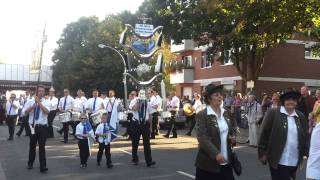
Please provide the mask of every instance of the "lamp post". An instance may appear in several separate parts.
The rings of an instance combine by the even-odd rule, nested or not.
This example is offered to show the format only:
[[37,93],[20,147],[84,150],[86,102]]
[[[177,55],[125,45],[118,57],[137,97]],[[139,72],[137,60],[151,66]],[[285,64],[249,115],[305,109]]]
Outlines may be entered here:
[[120,56],[124,67],[123,72],[123,77],[124,93],[124,107],[127,108],[127,85],[126,78],[127,78],[126,76],[127,70],[125,58],[123,56],[118,50],[110,46],[108,46],[104,44],[99,44],[98,47],[102,49],[107,48],[112,50],[118,54]]

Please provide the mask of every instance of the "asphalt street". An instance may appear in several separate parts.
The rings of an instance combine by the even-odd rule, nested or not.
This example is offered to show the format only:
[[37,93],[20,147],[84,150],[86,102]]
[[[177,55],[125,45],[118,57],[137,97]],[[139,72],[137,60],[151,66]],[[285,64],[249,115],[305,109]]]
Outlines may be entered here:
[[[49,139],[46,146],[48,173],[42,175],[39,171],[38,156],[34,165],[34,169],[30,170],[26,169],[28,154],[28,149],[29,137],[15,137],[14,141],[7,141],[8,134],[8,130],[6,126],[0,126],[0,180],[81,180],[99,180],[103,179],[122,180],[132,179],[137,180],[189,180],[194,179],[195,170],[194,163],[197,151],[197,142],[195,137],[184,136],[185,130],[179,130],[180,135],[178,139],[166,139],[160,136],[151,141],[153,158],[157,163],[155,167],[151,168],[145,166],[143,152],[143,146],[139,147],[140,164],[136,167],[130,163],[131,159],[131,142],[124,138],[120,138],[111,144],[112,154],[112,160],[115,165],[113,169],[109,169],[104,165],[97,167],[96,162],[97,146],[94,145],[91,156],[89,160],[87,169],[81,169],[78,154],[77,142],[71,139],[68,144],[61,143],[62,136],[55,134],[55,139]],[[244,144],[237,147],[236,151],[243,166],[243,175],[235,178],[239,180],[266,180],[270,179],[268,168],[267,166],[262,166],[257,159],[256,149],[249,147]],[[298,180],[303,180],[305,176],[305,167],[298,171]]]

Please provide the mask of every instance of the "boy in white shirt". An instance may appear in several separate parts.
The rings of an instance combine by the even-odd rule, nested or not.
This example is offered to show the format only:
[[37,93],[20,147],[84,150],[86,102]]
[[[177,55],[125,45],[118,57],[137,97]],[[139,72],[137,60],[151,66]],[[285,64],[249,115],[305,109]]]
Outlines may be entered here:
[[109,117],[108,113],[104,113],[101,118],[101,122],[98,126],[95,132],[95,135],[98,136],[99,148],[99,150],[97,156],[97,165],[100,166],[101,158],[102,160],[103,151],[105,151],[105,154],[107,162],[106,163],[108,168],[112,168],[113,167],[111,159],[110,147],[111,135],[111,128],[109,124]]
[[87,129],[85,124],[87,123],[88,119],[85,113],[81,113],[80,117],[80,121],[81,121],[76,127],[76,136],[78,140],[78,144],[80,157],[81,164],[80,167],[82,168],[86,168],[87,166],[87,161],[90,155],[89,150],[88,138],[89,134],[88,129]]

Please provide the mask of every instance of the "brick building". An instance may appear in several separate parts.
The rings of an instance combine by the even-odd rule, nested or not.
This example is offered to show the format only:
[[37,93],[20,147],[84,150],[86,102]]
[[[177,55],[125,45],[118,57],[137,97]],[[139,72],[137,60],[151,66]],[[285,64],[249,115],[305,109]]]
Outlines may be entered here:
[[[258,95],[264,92],[269,93],[280,91],[288,87],[300,88],[302,85],[306,85],[313,89],[320,87],[320,57],[316,57],[308,48],[316,42],[310,41],[289,40],[284,44],[282,44],[268,50],[265,56],[264,64],[258,79],[254,85],[254,89]],[[224,63],[216,62],[212,63],[207,60],[206,51],[206,47],[196,47],[194,42],[191,40],[184,40],[182,44],[171,46],[171,52],[177,54],[177,60],[183,60],[184,66],[181,71],[178,71],[170,73],[170,83],[176,85],[176,91],[178,96],[187,95],[191,96],[193,92],[203,92],[203,87],[212,82],[223,85],[225,89],[244,93],[244,83],[236,68],[232,63],[230,58],[225,58]],[[226,53],[231,53],[227,51]]]

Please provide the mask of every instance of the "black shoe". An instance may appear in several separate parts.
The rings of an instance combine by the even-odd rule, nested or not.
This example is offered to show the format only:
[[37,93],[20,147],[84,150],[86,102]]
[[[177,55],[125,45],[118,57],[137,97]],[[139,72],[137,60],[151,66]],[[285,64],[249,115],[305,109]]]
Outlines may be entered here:
[[56,132],[60,134],[61,136],[62,134],[62,132],[58,130]]
[[125,137],[128,136],[128,133],[125,133],[121,136]]
[[42,173],[46,173],[48,170],[48,168],[44,167],[45,168],[40,168],[40,172]]
[[177,135],[174,135],[169,138],[177,138]]
[[132,160],[132,164],[136,166],[139,164],[139,161],[135,160]]
[[13,141],[13,137],[9,137],[7,140],[9,141]]
[[113,165],[114,164],[111,163],[107,164],[107,168],[111,169],[112,167],[113,169]]
[[152,162],[147,163],[147,167],[152,167],[157,163],[154,161],[150,161]]
[[66,144],[68,142],[64,140],[61,140],[63,141],[59,141]]
[[33,165],[29,164],[28,163],[27,169],[31,170],[32,168],[33,170]]
[[100,162],[97,162],[97,166],[101,166]]
[[155,136],[151,136],[153,137],[150,137],[150,139],[155,139]]
[[166,135],[162,135],[164,136],[162,137],[169,138],[169,135],[167,134]]
[[191,133],[189,132],[184,135],[191,136]]
[[21,135],[20,133],[16,133],[16,134],[19,138]]

